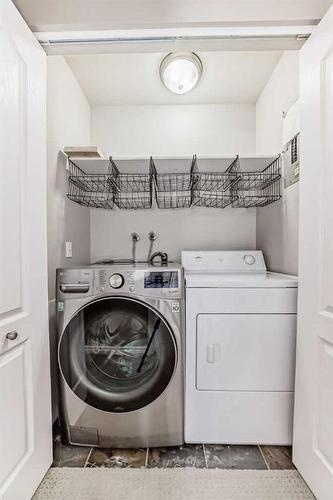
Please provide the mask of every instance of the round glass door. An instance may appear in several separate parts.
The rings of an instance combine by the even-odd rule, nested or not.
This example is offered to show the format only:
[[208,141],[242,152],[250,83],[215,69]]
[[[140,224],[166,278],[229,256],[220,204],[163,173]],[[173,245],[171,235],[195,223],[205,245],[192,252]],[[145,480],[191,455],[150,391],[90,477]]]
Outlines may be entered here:
[[77,396],[91,406],[105,411],[116,412],[127,412],[139,409],[151,403],[161,395],[167,386],[173,374],[177,360],[177,352],[174,337],[166,322],[145,304],[132,299],[112,297],[89,303],[73,317],[62,334],[59,344],[59,361],[61,372],[68,385]]

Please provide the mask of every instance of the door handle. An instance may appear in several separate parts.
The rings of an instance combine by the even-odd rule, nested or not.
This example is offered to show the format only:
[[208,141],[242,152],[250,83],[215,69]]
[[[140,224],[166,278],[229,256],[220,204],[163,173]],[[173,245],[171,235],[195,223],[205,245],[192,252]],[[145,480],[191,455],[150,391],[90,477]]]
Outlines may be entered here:
[[9,340],[16,340],[18,336],[18,332],[16,331],[11,331],[6,334],[6,339]]
[[60,284],[60,291],[63,293],[87,293],[89,290],[89,285],[88,283],[86,284]]
[[216,344],[207,344],[207,362],[210,363],[215,363],[219,361],[220,359],[220,344],[218,343],[214,343]]

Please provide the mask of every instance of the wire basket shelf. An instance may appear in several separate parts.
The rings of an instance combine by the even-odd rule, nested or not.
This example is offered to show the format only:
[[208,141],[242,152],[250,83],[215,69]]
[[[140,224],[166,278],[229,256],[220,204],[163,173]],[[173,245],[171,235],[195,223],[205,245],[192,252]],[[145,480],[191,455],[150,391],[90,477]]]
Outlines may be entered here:
[[[231,206],[237,208],[263,207],[281,199],[281,179],[280,156],[276,158],[263,170],[255,171],[241,171],[241,161],[238,156],[232,161],[227,159],[206,159],[206,166],[224,168],[224,171],[203,171],[199,169],[197,157],[194,155],[190,166],[184,159],[170,165],[170,160],[157,160],[158,168],[151,157],[147,173],[136,172],[121,172],[111,157],[106,164],[106,174],[86,173],[73,161],[69,159],[69,168],[70,172],[67,198],[81,205],[95,208],[112,209],[115,205],[121,209],[148,209],[152,207],[152,199],[154,194],[158,208],[163,209],[188,208],[192,206],[212,208],[225,208]],[[256,159],[251,159],[253,168],[258,168],[266,160],[262,157],[258,163]],[[130,160],[129,170],[139,167]],[[167,162],[162,169],[163,161]]]
[[163,209],[188,208],[192,206],[192,198],[193,193],[192,189],[195,181],[194,171],[196,166],[196,158],[194,155],[190,169],[186,171],[158,172],[155,164],[152,158],[150,160],[150,171],[154,180],[155,197],[158,208]]

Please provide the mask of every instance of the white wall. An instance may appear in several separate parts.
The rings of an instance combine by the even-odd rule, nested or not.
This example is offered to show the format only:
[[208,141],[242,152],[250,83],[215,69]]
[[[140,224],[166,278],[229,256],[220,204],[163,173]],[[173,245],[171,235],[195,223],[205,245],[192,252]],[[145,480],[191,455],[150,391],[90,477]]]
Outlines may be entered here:
[[[48,57],[47,112],[48,133],[47,158],[48,180],[48,266],[49,288],[50,330],[51,354],[51,364],[53,375],[53,404],[56,400],[55,396],[56,390],[55,377],[56,357],[54,317],[55,301],[55,274],[56,268],[66,265],[77,265],[89,262],[90,254],[90,223],[89,210],[73,203],[66,198],[67,188],[67,177],[62,156],[59,152],[67,145],[86,145],[90,143],[90,108],[78,84],[65,60],[62,56]],[[65,241],[73,241],[73,259],[64,259]]]
[[[285,130],[290,128],[283,117],[283,113],[287,112],[292,107],[299,97],[299,53],[295,52],[285,52],[282,56],[257,102],[256,109],[256,154],[261,155],[278,154],[282,149],[286,136]],[[298,270],[298,212],[299,190],[298,183],[284,190],[281,201],[265,207],[257,209],[257,224],[256,228],[257,248],[263,249],[269,269],[280,272],[297,274]]]
[[137,247],[137,257],[144,260],[147,256],[148,246],[148,233],[152,230],[156,232],[158,239],[155,243],[154,250],[166,251],[171,260],[180,260],[180,250],[255,249],[255,210],[229,209],[224,210],[192,208],[181,210],[149,210],[145,213],[132,211],[110,211],[91,209],[91,254],[93,260],[108,257],[131,257],[131,244],[130,233],[136,231],[142,237]]
[[[90,237],[89,224],[89,210],[74,203],[66,198],[67,188],[67,172],[65,171],[63,155],[59,153],[64,146],[77,145],[90,145],[90,107],[78,84],[65,60],[62,56],[50,56],[48,60],[48,197],[48,215],[49,269],[50,273],[49,284],[49,293],[51,300],[55,293],[55,277],[53,270],[66,264],[74,265],[84,263],[89,257]],[[64,247],[67,240],[73,241],[73,259],[65,259]]]
[[[108,155],[129,157],[133,156],[142,157],[151,155],[162,156],[189,156],[195,153],[202,156],[251,155],[255,154],[255,105],[185,105],[183,106],[116,106],[92,108],[92,142],[96,144]],[[113,256],[119,257],[130,256],[131,249],[130,232],[137,231],[142,238],[138,246],[138,258],[146,258],[148,248],[146,237],[151,229],[158,234],[157,249],[169,252],[169,258],[179,260],[181,249],[255,249],[255,210],[245,210],[231,209],[221,210],[193,208],[188,210],[178,210],[166,211],[155,209],[144,212],[91,210],[91,256],[92,260]]]
[[116,156],[186,156],[194,153],[204,156],[232,155],[239,153],[247,156],[255,153],[255,106],[251,104],[234,105],[230,104],[225,105],[213,104],[211,105],[169,105],[137,106],[100,106],[92,107],[92,142],[98,144],[105,154]]

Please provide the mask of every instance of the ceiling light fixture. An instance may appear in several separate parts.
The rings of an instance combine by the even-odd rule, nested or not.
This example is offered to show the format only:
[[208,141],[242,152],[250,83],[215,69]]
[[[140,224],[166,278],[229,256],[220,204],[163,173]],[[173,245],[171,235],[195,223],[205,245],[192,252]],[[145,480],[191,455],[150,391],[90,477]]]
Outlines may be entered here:
[[160,67],[160,78],[167,89],[176,94],[185,94],[194,88],[199,81],[202,74],[203,66],[199,57],[194,53],[169,53],[162,61]]

